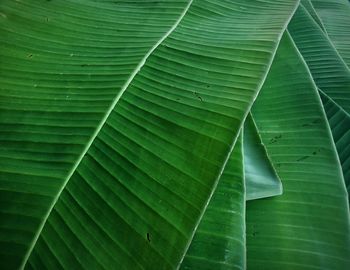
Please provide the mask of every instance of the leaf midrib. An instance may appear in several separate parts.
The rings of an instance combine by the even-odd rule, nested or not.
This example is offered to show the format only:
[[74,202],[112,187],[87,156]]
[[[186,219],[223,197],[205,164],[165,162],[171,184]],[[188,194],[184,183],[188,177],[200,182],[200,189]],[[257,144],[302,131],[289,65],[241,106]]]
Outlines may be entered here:
[[321,93],[328,99],[336,105],[338,109],[342,111],[346,116],[350,118],[350,114],[340,105],[332,98],[323,91],[322,89],[318,88],[317,88],[320,93]]
[[[342,57],[339,53],[333,42],[329,37],[326,31],[327,30],[323,31],[322,29],[311,15],[304,6],[300,3],[300,5],[305,11],[306,16],[308,16],[308,17],[323,34],[325,39],[328,41],[330,46],[338,57],[339,63],[340,64],[344,67],[349,75],[350,75],[350,69]],[[311,72],[311,77],[315,84],[318,90],[319,91],[329,99],[342,111],[349,117],[350,117],[349,113],[332,98],[328,95],[321,89],[318,86],[316,82],[315,82]],[[321,23],[323,23],[322,20],[315,9],[317,17],[320,19]],[[313,3],[310,0],[311,4]],[[303,56],[302,59],[304,60]]]
[[[244,115],[236,136],[234,136],[232,142],[231,142],[229,151],[223,163],[219,173],[216,179],[212,190],[205,205],[202,210],[199,218],[189,239],[184,251],[183,255],[176,268],[176,270],[179,270],[189,248],[196,231],[204,214],[215,191],[218,183],[221,177],[228,162],[232,152],[240,133],[242,129],[246,118],[250,112],[253,105],[261,89],[262,88],[269,73],[274,59],[278,49],[281,40],[284,34],[287,30],[288,25],[295,13],[299,5],[301,0],[297,0],[293,9],[290,15],[287,19],[280,32],[268,63],[266,67],[266,71],[264,75],[261,79],[259,84],[257,86],[257,90],[254,96],[250,105]],[[246,258],[245,261],[246,264]]]
[[[330,38],[325,27],[325,31],[322,30],[322,29],[317,23],[314,19],[302,4],[301,5],[305,10],[307,15],[316,25],[321,31],[324,35],[325,39],[329,42],[330,46],[332,47],[339,58],[340,61],[347,71],[350,73],[350,68],[344,60],[342,56],[340,54],[338,50],[335,46],[333,42]],[[316,12],[316,14],[320,20],[323,25],[323,21],[321,18],[318,14],[316,9],[314,8]]]
[[66,186],[80,164],[101,130],[122,96],[146,62],[149,57],[168,36],[175,30],[186,14],[192,4],[193,0],[189,0],[187,5],[182,12],[177,20],[174,24],[155,44],[145,55],[133,71],[126,82],[124,84],[119,92],[112,102],[105,115],[100,122],[95,131],[86,145],[84,149],[65,179],[60,189],[52,202],[45,216],[42,221],[38,230],[34,237],[32,242],[20,266],[20,269],[24,269],[33,250],[50,215],[61,195]]

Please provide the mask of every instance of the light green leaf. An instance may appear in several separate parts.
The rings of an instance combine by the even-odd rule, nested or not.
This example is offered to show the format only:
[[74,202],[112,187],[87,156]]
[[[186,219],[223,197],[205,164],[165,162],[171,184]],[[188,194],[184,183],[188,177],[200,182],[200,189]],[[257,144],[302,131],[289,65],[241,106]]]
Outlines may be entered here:
[[[283,190],[281,181],[278,177],[274,168],[269,158],[264,145],[262,142],[251,114],[249,114],[246,119],[244,125],[244,167],[245,173],[246,195],[246,200],[251,200],[273,196],[281,195]],[[270,144],[276,143],[279,138],[277,135],[276,138],[272,139],[269,143]]]
[[238,138],[233,151],[206,210],[180,268],[184,270],[189,269],[206,269],[210,270],[215,269],[245,269],[246,262],[245,259],[245,195],[244,180],[243,157],[241,137]]
[[[282,180],[284,192],[282,196],[247,202],[247,261],[248,269],[285,269],[348,269],[350,265],[350,236],[349,209],[346,192],[338,159],[318,93],[307,67],[288,34],[286,34],[282,40],[269,74],[252,111],[253,117],[256,123],[260,134],[278,174]],[[280,136],[276,143],[268,144],[270,139]]]
[[1,125],[7,127],[2,135],[4,154],[1,160],[1,236],[0,241],[1,267],[13,268],[19,265],[35,269],[123,268],[128,269],[172,269],[177,268],[189,245],[200,219],[221,175],[243,121],[264,80],[282,33],[295,9],[297,1],[212,1],[163,2],[127,1],[111,3],[72,0],[44,2],[40,6],[34,1],[2,1],[1,30],[5,40],[1,58],[7,61],[2,70],[2,95],[7,101],[1,104]]

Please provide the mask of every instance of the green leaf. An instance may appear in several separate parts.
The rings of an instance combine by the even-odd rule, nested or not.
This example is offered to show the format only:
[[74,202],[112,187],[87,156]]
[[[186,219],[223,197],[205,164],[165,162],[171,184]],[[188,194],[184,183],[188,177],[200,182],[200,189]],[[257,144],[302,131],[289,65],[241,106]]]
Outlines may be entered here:
[[[342,167],[345,183],[349,195],[350,193],[350,116],[328,97],[325,94],[321,93],[321,96],[324,107],[336,146],[338,154]],[[349,199],[350,202],[350,196]]]
[[[246,200],[251,200],[268,197],[279,195],[281,195],[283,191],[282,184],[269,158],[264,145],[262,142],[251,114],[249,114],[246,119],[244,125],[244,167],[245,173],[246,195]],[[278,136],[269,142],[271,144],[276,142],[279,138]]]
[[308,13],[303,6],[299,6],[288,27],[294,41],[306,62],[314,80],[320,90],[329,96],[335,102],[340,106],[348,113],[350,113],[350,70],[343,61],[326,35]]
[[242,144],[240,135],[236,143],[233,151],[221,177],[214,193],[205,212],[180,268],[184,270],[189,269],[245,269],[246,262],[245,259],[245,194]]
[[350,15],[350,4],[348,0],[312,0],[313,5],[324,26],[326,30],[328,35],[334,44],[337,50],[347,64],[348,67],[350,67]]
[[326,29],[325,29],[323,24],[316,11],[314,8],[313,4],[312,4],[311,0],[301,0],[299,6],[303,6],[314,20],[319,26],[322,30],[322,31],[326,32]]
[[1,58],[7,64],[1,66],[2,80],[1,126],[6,128],[2,134],[1,184],[0,268],[14,268],[20,265],[35,269],[123,268],[130,269],[177,268],[185,252],[225,165],[242,124],[265,78],[282,33],[295,9],[297,1],[266,2],[226,1],[148,2],[129,1],[101,3],[74,0],[43,2],[41,6],[34,1],[2,1],[1,34],[5,37]]
[[327,37],[316,24],[305,10],[301,7],[299,7],[288,27],[296,44],[308,65],[312,74],[313,78],[319,89],[332,132],[342,166],[343,173],[346,184],[349,191],[350,179],[349,148],[350,142],[350,138],[347,134],[350,129],[350,71],[345,64]]
[[137,3],[133,1],[101,4],[85,1],[35,1],[1,1],[0,32],[1,37],[0,116],[1,121],[0,144],[1,149],[0,162],[0,268],[14,268],[19,266],[33,243],[42,223],[61,189],[88,147],[93,135],[97,132],[112,107],[113,100],[117,100],[125,87],[131,74],[137,71],[144,58],[156,43],[160,41],[176,22],[187,5],[185,1],[166,1]]
[[[284,192],[282,196],[247,202],[247,261],[248,269],[348,269],[350,265],[350,237],[349,208],[341,171],[335,149],[317,91],[306,65],[287,32],[281,42],[271,69],[252,111],[253,117],[256,123],[260,134],[278,174],[282,180]],[[277,136],[281,137],[273,144],[267,143]]]

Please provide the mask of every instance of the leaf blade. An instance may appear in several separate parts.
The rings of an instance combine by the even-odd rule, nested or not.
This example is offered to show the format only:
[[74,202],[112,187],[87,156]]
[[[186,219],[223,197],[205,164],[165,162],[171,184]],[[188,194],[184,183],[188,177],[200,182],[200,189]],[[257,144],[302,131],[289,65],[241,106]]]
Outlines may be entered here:
[[[247,205],[247,233],[248,267],[252,269],[310,269],[314,268],[323,269],[343,269],[348,267],[350,263],[348,256],[350,246],[349,213],[346,191],[344,187],[342,175],[330,133],[316,88],[307,70],[306,66],[289,36],[285,36],[280,47],[281,51],[276,56],[275,61],[265,85],[260,94],[252,113],[262,136],[263,141],[267,141],[278,132],[282,134],[282,138],[274,145],[266,145],[272,161],[276,166],[277,171],[283,183],[284,195],[257,201],[250,201]],[[299,119],[306,119],[305,114],[308,121],[318,124],[311,126],[303,126]],[[293,73],[293,81],[288,80]],[[305,72],[300,72],[301,66]]]
[[[231,150],[233,141],[232,131],[236,137],[243,120],[264,78],[286,22],[295,9],[296,1],[284,2],[269,1],[258,7],[262,12],[252,16],[251,11],[256,6],[245,2],[246,10],[237,9],[239,3],[225,2],[224,6],[215,1],[196,2],[195,8],[191,11],[191,15],[151,57],[119,101],[117,108],[111,115],[75,172],[54,208],[33,250],[27,266],[33,268],[71,266],[78,268],[93,266],[107,268],[119,262],[125,267],[151,268],[154,264],[175,269],[179,260],[183,255],[206,202],[212,194],[218,176],[222,171],[222,165]],[[198,30],[196,23],[203,15],[211,19]],[[79,220],[89,220],[88,229],[80,231]],[[256,30],[256,25],[265,22],[265,29]],[[118,254],[112,257],[107,250],[117,250]],[[198,192],[194,195],[186,189],[191,187]],[[104,248],[95,238],[104,240]],[[193,169],[204,167],[211,170],[207,171]],[[155,145],[153,140],[156,136],[160,145]],[[222,41],[218,44],[217,36],[222,36]],[[64,116],[71,117],[69,109]],[[237,17],[229,13],[235,10]],[[55,120],[51,124],[56,125],[60,121]],[[188,36],[192,37],[192,43],[187,40]],[[130,239],[124,238],[127,234],[131,235]],[[71,105],[68,109],[79,108]],[[222,22],[223,14],[227,17]],[[243,25],[246,29],[240,32]],[[52,108],[43,107],[46,111]],[[52,94],[52,89],[46,90]]]
[[233,151],[212,197],[195,234],[190,246],[182,263],[180,269],[245,269],[246,264],[245,257],[245,238],[244,234],[245,230],[245,191],[243,157],[243,150],[242,135],[238,138]]
[[[337,149],[339,157],[341,161],[344,178],[346,186],[349,187],[350,179],[350,169],[347,160],[347,145],[350,144],[350,138],[346,135],[349,129],[349,122],[350,116],[349,112],[350,86],[350,71],[343,62],[332,44],[312,20],[306,11],[300,6],[289,26],[294,41],[308,64],[314,80],[319,90]],[[320,51],[319,55],[315,54],[314,51]],[[302,28],[300,23],[305,24]]]
[[[1,31],[5,41],[1,43],[1,87],[1,127],[1,146],[3,154],[1,158],[1,196],[4,200],[1,205],[4,222],[1,236],[3,248],[0,250],[2,267],[16,268],[32,242],[27,240],[36,233],[44,220],[43,218],[63,185],[68,173],[74,167],[111,103],[133,69],[152,46],[175,22],[187,3],[182,1],[151,3],[134,3],[126,1],[119,6],[112,4],[97,5],[92,2],[83,3],[68,1],[45,2],[40,8],[34,1],[19,2],[1,1],[1,8],[3,13]],[[24,213],[31,213],[32,208],[36,209],[35,215],[27,216],[16,209],[23,209]],[[110,61],[109,58],[117,58],[121,61]],[[22,224],[32,225],[22,229]],[[125,16],[125,10],[129,11],[129,16]],[[109,25],[113,21],[115,29]],[[150,19],[157,23],[149,24]],[[27,236],[19,239],[22,234]]]
[[350,25],[350,19],[348,15],[350,11],[350,5],[349,1],[343,0],[334,0],[330,1],[320,0],[312,0],[312,2],[327,31],[328,35],[332,41],[342,57],[346,63],[349,68],[350,66],[350,37],[349,39],[350,34],[349,30],[348,25]]

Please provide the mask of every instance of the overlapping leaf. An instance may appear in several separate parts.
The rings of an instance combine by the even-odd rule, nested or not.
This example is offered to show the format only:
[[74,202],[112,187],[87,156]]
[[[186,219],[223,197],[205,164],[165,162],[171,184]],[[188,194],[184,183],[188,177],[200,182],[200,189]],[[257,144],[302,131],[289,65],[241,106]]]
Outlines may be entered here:
[[335,103],[325,95],[321,93],[321,96],[323,103],[332,132],[333,138],[335,142],[338,153],[338,156],[341,163],[345,182],[348,193],[349,196],[350,192],[350,116],[344,111]]
[[210,196],[213,192],[243,121],[266,75],[281,35],[295,7],[296,1],[213,1],[161,2],[127,1],[115,3],[71,0],[46,2],[38,6],[36,1],[2,1],[1,6],[1,30],[4,37],[2,44],[2,95],[5,101],[1,106],[3,133],[1,168],[1,259],[2,268],[13,268],[19,265],[37,269],[62,267],[67,269],[120,267],[130,269],[176,268],[183,257]]
[[[278,43],[299,1],[230,1],[226,0],[98,1],[87,0],[23,1],[4,0],[0,4],[1,63],[0,70],[0,269],[60,269],[246,269],[280,269],[349,269],[350,239],[349,208],[339,160],[346,180],[350,178],[350,90],[348,17],[349,3],[344,0],[303,0],[288,28],[294,40],[286,32],[270,69]],[[247,244],[245,233],[245,198],[254,199],[281,194],[283,184],[284,194],[280,196],[247,202]],[[266,81],[250,117],[249,111],[267,75]],[[325,109],[338,153],[332,141],[324,111]],[[246,243],[248,252],[248,265],[246,261]]]
[[350,4],[348,0],[311,0],[311,1],[317,12],[324,26],[327,33],[342,57],[347,64],[348,67],[350,67],[350,27],[349,29],[350,21]]
[[[328,126],[318,93],[308,69],[288,34],[287,33],[282,41],[268,77],[252,111],[252,113],[263,141],[283,184],[284,195],[266,199],[247,202],[247,255],[248,269],[347,269],[350,264],[348,255],[350,251],[350,235],[349,212],[347,197],[342,175]],[[277,140],[273,143],[269,143],[273,139]]]
[[341,163],[346,186],[349,187],[350,183],[350,159],[349,152],[350,138],[348,134],[350,130],[350,71],[339,55],[332,43],[325,34],[312,19],[306,10],[301,5],[298,9],[288,27],[296,44],[304,58],[311,72],[313,78],[319,89],[324,105],[325,110],[330,124],[334,140],[336,144],[338,153]]

